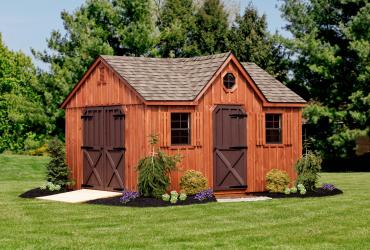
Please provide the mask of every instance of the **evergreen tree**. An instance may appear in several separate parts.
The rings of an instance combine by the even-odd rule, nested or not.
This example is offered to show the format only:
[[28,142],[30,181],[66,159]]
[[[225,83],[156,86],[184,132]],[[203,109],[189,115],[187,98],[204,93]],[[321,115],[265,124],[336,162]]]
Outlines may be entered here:
[[190,44],[190,38],[196,28],[195,21],[195,8],[192,0],[166,0],[163,5],[160,9],[160,16],[158,22],[158,27],[160,32],[159,53],[161,57],[169,57],[173,56],[178,57],[191,56],[195,53],[196,47]]
[[201,6],[197,11],[196,16],[196,28],[193,35],[190,38],[194,47],[197,47],[197,51],[196,54],[200,55],[204,55],[220,53],[229,51],[226,44],[228,31],[229,28],[228,23],[228,15],[225,10],[224,6],[220,0],[205,0]]
[[369,26],[370,4],[367,0],[347,0],[343,1],[321,0],[300,1],[294,0],[285,0],[281,8],[284,18],[289,22],[286,28],[295,36],[287,45],[294,53],[294,60],[292,66],[292,78],[289,85],[306,99],[313,103],[305,110],[304,114],[313,128],[310,137],[313,142],[311,146],[325,154],[326,158],[349,157],[353,155],[355,145],[354,141],[357,136],[370,133],[369,111],[370,107],[370,60],[370,30]]
[[237,14],[228,36],[228,48],[233,51],[239,60],[243,62],[253,62],[269,72],[280,80],[284,81],[288,70],[288,59],[287,61],[288,54],[284,49],[282,42],[283,38],[277,34],[271,35],[267,30],[266,15],[259,16],[257,10],[253,5],[249,4],[245,9],[244,14],[241,16]]
[[56,138],[55,138],[49,142],[48,151],[50,158],[51,158],[47,166],[47,181],[52,183],[55,185],[59,185],[63,188],[67,188],[65,187],[71,184],[72,184],[69,178],[69,174],[70,174],[68,167],[66,163],[64,147],[64,144]]

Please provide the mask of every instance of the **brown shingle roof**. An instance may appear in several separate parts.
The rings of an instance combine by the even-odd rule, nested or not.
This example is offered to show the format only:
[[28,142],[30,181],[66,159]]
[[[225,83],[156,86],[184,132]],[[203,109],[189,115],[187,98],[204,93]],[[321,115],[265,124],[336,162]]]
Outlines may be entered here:
[[188,58],[156,58],[138,57],[116,56],[102,56],[105,61],[116,71],[146,100],[175,101],[187,101],[194,100],[201,90],[207,84],[218,69],[228,57],[230,53],[225,53],[216,55]]
[[[189,58],[156,58],[138,57],[116,56],[102,56],[102,58],[134,88],[145,100],[154,101],[189,101],[194,100],[216,72],[223,64],[231,53],[223,53],[214,55]],[[296,94],[256,65],[255,64],[245,63],[244,67],[269,102],[306,102]]]
[[287,87],[282,83],[277,80],[272,76],[254,63],[245,62],[240,63],[243,65],[247,72],[265,97],[269,102],[298,103],[305,103],[306,101],[294,92]]

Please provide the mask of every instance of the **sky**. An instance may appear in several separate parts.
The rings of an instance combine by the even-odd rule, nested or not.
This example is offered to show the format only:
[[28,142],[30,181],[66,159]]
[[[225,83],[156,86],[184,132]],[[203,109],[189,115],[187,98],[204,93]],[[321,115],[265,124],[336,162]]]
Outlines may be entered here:
[[[0,31],[4,43],[12,50],[20,50],[32,57],[31,48],[41,51],[47,49],[47,44],[46,39],[49,37],[52,30],[59,30],[63,31],[63,24],[60,16],[61,10],[66,10],[70,13],[83,4],[84,0],[4,0],[0,2]],[[268,29],[272,32],[278,31],[288,37],[288,33],[281,28],[286,24],[280,16],[280,12],[276,7],[278,0],[231,0],[239,5],[242,11],[243,11],[250,1],[258,9],[259,13],[263,13],[267,15]],[[45,69],[46,66],[35,60],[36,65]]]

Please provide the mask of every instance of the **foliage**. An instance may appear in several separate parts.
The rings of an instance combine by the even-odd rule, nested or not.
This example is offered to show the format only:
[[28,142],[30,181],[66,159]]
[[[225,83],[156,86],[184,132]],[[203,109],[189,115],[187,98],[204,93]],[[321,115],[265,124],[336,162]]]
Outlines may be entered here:
[[170,201],[170,203],[174,204],[177,203],[178,199],[177,197],[171,196]]
[[201,191],[206,190],[208,187],[208,182],[201,172],[193,170],[188,170],[180,179],[180,188],[186,193],[190,195],[192,195],[200,192]]
[[166,193],[167,194],[163,194],[162,196],[162,200],[165,201],[169,201],[171,197],[171,196]]
[[306,108],[304,115],[310,126],[308,136],[311,141],[312,150],[319,150],[325,159],[349,158],[355,155],[355,139],[360,135],[370,134],[370,84],[370,30],[369,26],[370,4],[367,0],[348,0],[340,1],[318,0],[284,0],[281,8],[283,15],[288,22],[287,29],[294,37],[284,45],[294,53],[291,67],[292,77],[288,84],[292,88],[307,100],[311,100],[311,104]]
[[168,0],[164,2],[163,6],[158,6],[160,14],[158,21],[157,20],[160,36],[158,45],[159,55],[162,57],[178,57],[191,56],[197,53],[197,47],[191,44],[191,40],[192,32],[197,28],[195,22],[195,8],[193,0]]
[[285,194],[288,195],[289,195],[291,191],[289,187],[286,187],[284,191]]
[[330,191],[332,191],[337,188],[332,184],[327,183],[323,183],[322,185],[322,189]]
[[53,184],[52,182],[45,182],[44,184],[40,186],[41,191],[42,190],[44,190],[48,189],[50,191],[57,191],[61,190],[62,186],[61,188],[61,185],[57,184]]
[[150,143],[152,147],[152,153],[148,156],[140,160],[137,167],[137,171],[139,172],[138,183],[138,188],[140,194],[146,197],[155,197],[159,198],[163,194],[165,193],[167,189],[170,184],[170,178],[169,176],[170,172],[176,169],[176,165],[181,159],[179,155],[168,155],[162,151],[155,152],[155,146],[157,142],[157,136],[153,134],[150,138]]
[[300,194],[302,195],[306,194],[307,191],[304,185],[302,184],[298,184],[297,186],[297,190],[298,189]]
[[170,192],[171,200],[172,198],[177,199],[179,195],[177,191],[174,190]]
[[303,185],[308,191],[312,191],[314,190],[319,177],[319,173],[321,169],[321,164],[322,160],[320,156],[309,151],[302,158],[298,160],[295,167],[298,175],[295,183],[299,183]]
[[284,191],[288,186],[290,182],[290,178],[287,172],[277,169],[271,169],[266,175],[266,189],[270,192],[275,192],[284,193]]
[[24,150],[26,141],[31,137],[37,143],[43,139],[43,135],[50,133],[50,122],[44,112],[40,96],[43,91],[42,86],[36,78],[36,70],[30,58],[21,52],[14,52],[8,49],[3,43],[0,32],[0,153],[7,149],[13,151],[18,152]]
[[292,187],[291,189],[290,187],[290,193],[297,193],[297,191],[298,191],[296,187]]
[[205,55],[218,53],[227,51],[227,45],[228,17],[228,13],[225,11],[223,3],[219,0],[205,0],[195,15],[195,20],[196,28],[194,32],[193,37],[190,38],[192,42],[197,48],[197,53],[200,55]]
[[123,191],[122,196],[120,198],[120,202],[125,204],[139,197],[139,193],[134,191]]
[[56,137],[49,142],[48,148],[48,152],[50,157],[50,161],[47,165],[47,173],[46,180],[49,182],[53,183],[55,185],[60,185],[63,189],[67,186],[72,184],[72,182],[69,178],[69,176],[70,172],[66,163],[65,157],[64,144],[60,142]]
[[285,80],[288,69],[288,58],[289,53],[284,48],[283,43],[284,39],[277,34],[273,35],[270,34],[267,29],[266,15],[259,15],[257,10],[250,2],[245,9],[243,15],[237,14],[235,19],[228,34],[228,48],[233,51],[238,59],[243,62],[253,62],[269,72],[280,80]]
[[179,196],[179,200],[181,201],[185,201],[187,198],[187,194],[182,192],[181,192]]
[[208,190],[204,190],[198,193],[194,196],[194,199],[201,201],[205,200],[210,199],[213,197],[213,193],[212,189],[206,189]]

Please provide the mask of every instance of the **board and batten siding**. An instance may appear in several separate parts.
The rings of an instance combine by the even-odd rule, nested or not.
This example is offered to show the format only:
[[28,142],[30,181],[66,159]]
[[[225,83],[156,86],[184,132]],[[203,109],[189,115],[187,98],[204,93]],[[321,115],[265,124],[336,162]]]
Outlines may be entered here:
[[[85,107],[121,105],[125,113],[126,155],[124,170],[124,184],[127,189],[137,190],[137,173],[135,169],[140,158],[145,156],[151,151],[147,141],[150,134],[159,134],[159,149],[171,154],[181,154],[183,157],[178,170],[171,174],[171,189],[179,189],[179,182],[180,178],[186,170],[192,169],[202,172],[209,181],[210,188],[213,184],[213,140],[212,119],[213,111],[217,105],[240,105],[247,114],[247,131],[246,135],[247,147],[247,192],[256,192],[265,190],[265,175],[270,169],[277,168],[287,171],[293,180],[295,178],[294,163],[301,157],[302,133],[301,108],[289,107],[263,107],[262,101],[253,89],[249,79],[245,78],[234,63],[230,62],[219,74],[215,76],[209,87],[198,100],[191,105],[165,105],[147,105],[123,79],[118,77],[110,68],[101,63],[92,70],[66,107],[66,146],[67,162],[72,172],[72,178],[76,180],[75,188],[81,187],[83,165],[82,144],[82,123],[81,116]],[[189,112],[191,116],[191,146],[170,146],[170,112]],[[282,114],[283,136],[282,144],[271,145],[265,144],[265,126],[264,121],[266,113],[277,113]],[[236,78],[236,87],[232,92],[223,88],[222,78],[228,72],[232,72]]]
[[124,184],[126,188],[132,189],[136,189],[137,181],[135,169],[138,159],[145,155],[146,140],[144,132],[144,104],[132,89],[110,69],[102,64],[100,64],[86,77],[84,82],[73,97],[68,103],[65,113],[66,121],[65,135],[66,145],[66,155],[67,163],[71,170],[72,174],[72,178],[76,181],[75,188],[81,188],[83,165],[83,156],[81,148],[82,144],[82,121],[81,116],[86,107],[103,106],[113,106],[117,105],[122,106],[126,117],[125,130],[125,143],[126,151],[124,171]]

